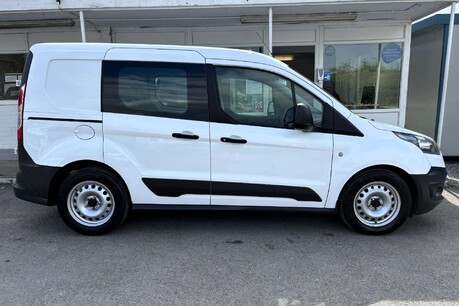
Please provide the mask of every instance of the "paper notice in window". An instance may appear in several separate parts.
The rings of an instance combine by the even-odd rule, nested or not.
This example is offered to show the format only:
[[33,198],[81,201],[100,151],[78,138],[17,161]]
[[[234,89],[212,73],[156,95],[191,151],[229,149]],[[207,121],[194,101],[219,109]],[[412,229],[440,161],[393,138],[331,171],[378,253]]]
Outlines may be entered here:
[[262,93],[262,83],[256,81],[246,80],[246,94],[255,95],[263,94]]

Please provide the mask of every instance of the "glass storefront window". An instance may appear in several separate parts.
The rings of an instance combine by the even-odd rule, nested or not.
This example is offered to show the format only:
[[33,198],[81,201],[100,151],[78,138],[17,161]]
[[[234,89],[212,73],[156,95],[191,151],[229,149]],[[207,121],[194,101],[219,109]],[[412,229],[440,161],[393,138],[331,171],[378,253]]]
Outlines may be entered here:
[[391,109],[399,107],[400,85],[401,77],[402,43],[386,43],[384,44],[363,44],[341,45],[325,45],[324,54],[324,77],[323,88],[339,100],[346,106],[351,109]]
[[16,80],[21,80],[23,70],[26,56],[26,54],[0,54],[0,100],[17,100],[19,91],[16,85]]

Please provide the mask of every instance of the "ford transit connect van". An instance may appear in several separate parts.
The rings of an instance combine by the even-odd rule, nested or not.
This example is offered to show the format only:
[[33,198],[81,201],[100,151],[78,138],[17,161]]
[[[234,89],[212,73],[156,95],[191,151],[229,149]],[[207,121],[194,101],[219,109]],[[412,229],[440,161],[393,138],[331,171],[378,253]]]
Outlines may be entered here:
[[259,208],[337,212],[349,227],[366,234],[383,234],[395,230],[410,216],[426,213],[440,203],[446,174],[444,161],[436,143],[426,136],[397,127],[367,120],[352,113],[335,99],[281,62],[261,54],[245,51],[187,46],[99,44],[40,44],[32,47],[28,55],[18,102],[18,151],[20,168],[14,188],[16,197],[48,206],[56,205],[61,216],[67,225],[80,233],[97,234],[106,233],[122,223],[131,209],[248,209]]

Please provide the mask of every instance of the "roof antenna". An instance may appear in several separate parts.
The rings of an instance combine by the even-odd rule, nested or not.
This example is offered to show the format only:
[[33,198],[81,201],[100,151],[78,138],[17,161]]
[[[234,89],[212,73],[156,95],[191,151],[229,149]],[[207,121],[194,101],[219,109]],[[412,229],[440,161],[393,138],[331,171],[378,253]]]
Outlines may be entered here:
[[258,37],[259,37],[261,41],[268,51],[269,55],[272,56],[272,53],[268,46],[267,46],[265,42],[258,32],[256,32]]

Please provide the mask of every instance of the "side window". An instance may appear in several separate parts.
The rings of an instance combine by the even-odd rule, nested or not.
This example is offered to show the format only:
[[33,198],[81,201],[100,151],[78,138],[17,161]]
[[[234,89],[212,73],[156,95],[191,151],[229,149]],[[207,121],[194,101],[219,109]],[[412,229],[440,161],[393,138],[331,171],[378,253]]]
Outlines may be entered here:
[[286,110],[294,106],[292,93],[291,82],[286,79],[274,74],[262,71],[242,68],[222,67],[216,67],[216,73],[220,105],[221,109],[230,117],[235,121],[241,124],[270,127],[284,127],[284,115]]
[[103,61],[102,93],[102,111],[109,112],[153,116],[208,121],[208,106],[205,69],[204,65],[194,64],[161,63],[153,62],[116,61]]
[[309,107],[311,111],[315,127],[322,127],[323,125],[324,106],[322,102],[313,95],[301,87],[295,84],[294,86],[295,92],[296,103],[298,104],[302,103]]

